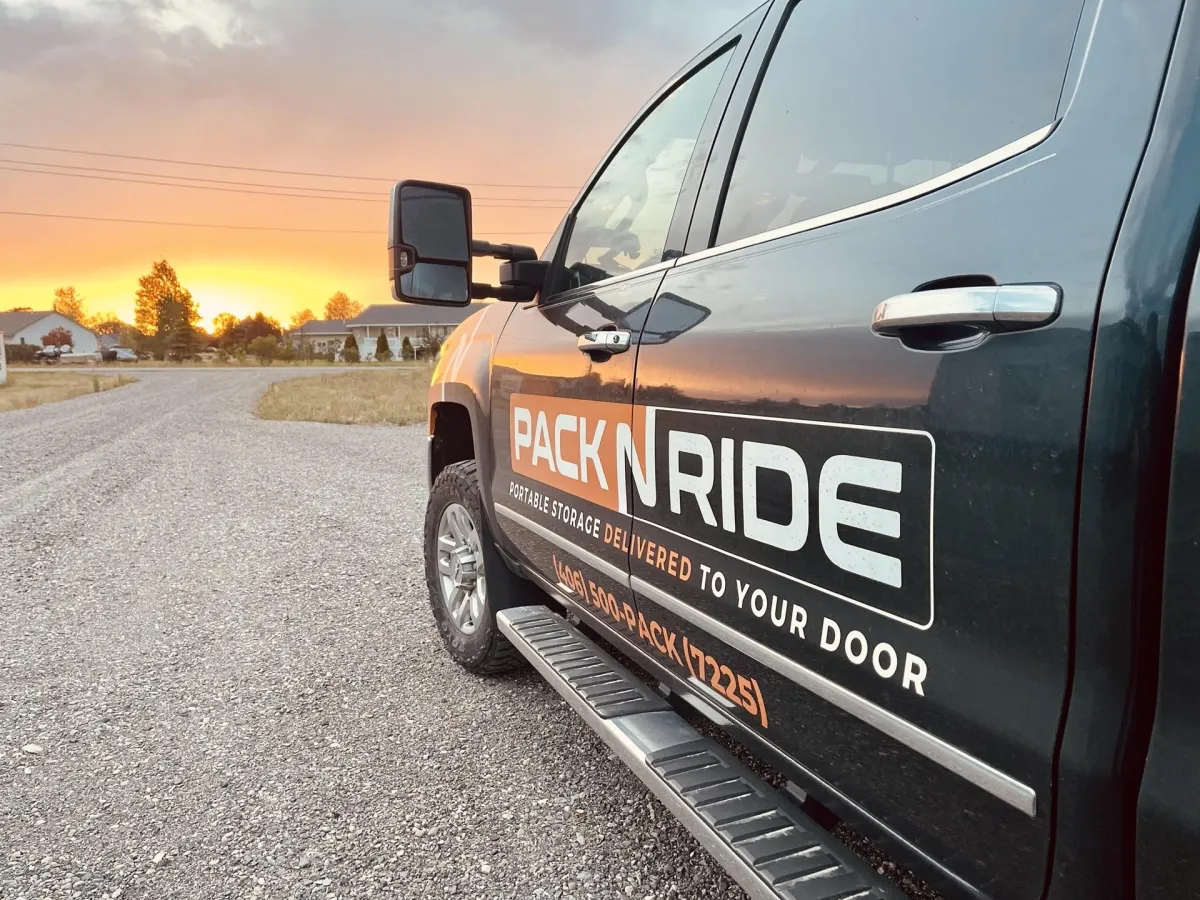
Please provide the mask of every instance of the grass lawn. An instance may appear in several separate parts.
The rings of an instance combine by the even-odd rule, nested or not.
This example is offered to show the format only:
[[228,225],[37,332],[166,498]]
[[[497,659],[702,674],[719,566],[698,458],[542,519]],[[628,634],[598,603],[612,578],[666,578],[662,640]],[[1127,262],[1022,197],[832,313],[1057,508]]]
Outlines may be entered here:
[[308,421],[342,424],[379,424],[406,425],[425,421],[427,396],[432,368],[423,364],[373,371],[357,371],[291,379],[273,384],[259,400],[256,411],[260,418],[275,420]]
[[124,376],[95,375],[80,373],[17,371],[10,368],[7,385],[0,386],[0,413],[12,410],[30,408],[44,404],[68,399],[84,394],[104,391],[135,382],[135,378]]

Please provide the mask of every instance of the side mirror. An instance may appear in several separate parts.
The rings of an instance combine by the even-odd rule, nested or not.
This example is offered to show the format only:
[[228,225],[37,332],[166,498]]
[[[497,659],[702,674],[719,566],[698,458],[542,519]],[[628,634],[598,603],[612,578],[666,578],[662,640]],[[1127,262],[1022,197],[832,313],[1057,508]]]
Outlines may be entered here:
[[467,189],[452,185],[410,180],[397,183],[392,190],[390,211],[389,252],[393,298],[404,302],[446,306],[465,306],[471,302],[472,246],[471,227],[471,195]]

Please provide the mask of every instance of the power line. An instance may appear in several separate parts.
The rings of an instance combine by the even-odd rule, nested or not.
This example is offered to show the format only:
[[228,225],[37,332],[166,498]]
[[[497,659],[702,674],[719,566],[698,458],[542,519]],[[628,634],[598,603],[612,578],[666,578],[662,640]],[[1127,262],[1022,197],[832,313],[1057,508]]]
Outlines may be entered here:
[[[16,159],[0,158],[0,163],[27,166],[31,165],[45,168],[70,170],[82,172],[141,176],[159,179],[200,182],[205,184],[226,185],[245,187],[267,188],[279,190],[297,190],[321,194],[348,194],[378,199],[381,193],[379,190],[363,191],[348,189],[312,187],[301,185],[284,185],[259,182],[248,182],[140,171],[82,166]],[[472,201],[496,201],[545,202],[562,203],[555,198],[537,197],[476,197]]]
[[[196,185],[135,178],[124,178],[75,172],[41,171],[43,170],[0,165],[0,171],[8,171],[21,173],[127,183],[141,184],[209,191],[318,200],[332,200],[386,204],[390,202],[387,198],[373,197],[350,197],[328,196],[205,185]],[[473,203],[474,207],[485,208],[524,209],[561,211],[566,208],[562,205],[546,206],[512,205],[485,202]]]
[[[238,230],[245,231],[311,233],[353,235],[371,235],[382,237],[384,233],[382,229],[364,230],[345,230],[241,225],[222,223],[193,223],[60,214],[24,211],[0,210],[0,215],[114,223],[159,226]],[[507,236],[534,237],[550,235],[551,229],[533,232],[475,233],[476,237],[494,238]]]
[[[394,183],[398,179],[373,176],[349,175],[276,169],[182,160],[37,145],[32,145],[10,142],[0,142],[0,146],[39,151],[64,153],[170,164],[287,175],[306,177],[340,179]],[[578,190],[578,185],[539,185],[500,183],[482,183],[462,182],[462,186],[475,187],[533,189],[542,190]]]

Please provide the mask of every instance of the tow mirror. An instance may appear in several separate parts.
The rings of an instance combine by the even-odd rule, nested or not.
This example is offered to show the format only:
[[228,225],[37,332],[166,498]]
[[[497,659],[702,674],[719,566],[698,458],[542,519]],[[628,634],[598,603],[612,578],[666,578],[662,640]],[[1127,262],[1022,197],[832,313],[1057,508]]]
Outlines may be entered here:
[[446,306],[465,306],[471,302],[472,249],[470,192],[462,187],[430,182],[408,180],[397,183],[392,189],[390,214],[389,253],[393,298],[404,302]]

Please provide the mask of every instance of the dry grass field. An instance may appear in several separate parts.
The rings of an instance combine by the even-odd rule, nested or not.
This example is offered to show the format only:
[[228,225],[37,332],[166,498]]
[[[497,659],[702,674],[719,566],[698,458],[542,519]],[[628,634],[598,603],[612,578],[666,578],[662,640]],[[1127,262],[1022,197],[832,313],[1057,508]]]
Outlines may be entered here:
[[291,379],[272,384],[258,402],[256,412],[263,419],[319,422],[339,424],[375,424],[406,425],[425,421],[427,393],[432,370],[428,365],[418,364],[379,371],[357,371]]
[[17,370],[10,368],[7,385],[0,386],[0,413],[20,409],[25,409],[72,398],[83,394],[100,392],[133,383],[138,379],[122,375],[95,375],[91,374]]

